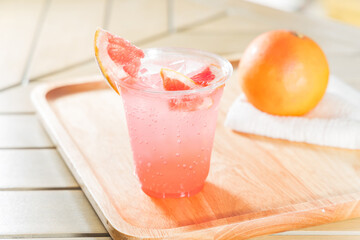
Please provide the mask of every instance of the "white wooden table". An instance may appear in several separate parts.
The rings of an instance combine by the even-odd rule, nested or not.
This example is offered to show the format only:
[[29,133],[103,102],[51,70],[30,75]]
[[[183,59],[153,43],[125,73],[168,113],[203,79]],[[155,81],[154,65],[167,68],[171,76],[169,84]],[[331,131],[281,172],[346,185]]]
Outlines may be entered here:
[[[171,34],[167,31],[167,0],[75,0],[0,0],[0,27],[1,31],[0,44],[0,238],[13,238],[110,239],[109,235],[66,166],[38,120],[30,100],[30,91],[37,85],[43,82],[66,79],[99,73],[93,57],[93,34],[97,26],[102,26],[129,39],[143,47],[156,46],[183,46],[203,49],[229,56],[236,56],[242,52],[251,39],[260,33],[270,29],[285,28],[301,31],[315,39],[324,49],[328,57],[332,73],[337,75],[356,88],[360,90],[360,28],[350,27],[338,23],[306,18],[297,14],[282,12],[234,0],[226,1],[226,5],[213,1],[201,1],[179,0],[174,1],[174,25],[177,29],[177,33]],[[347,221],[256,238],[263,239],[360,239],[360,218]],[[24,86],[20,84],[29,80],[30,84]]]

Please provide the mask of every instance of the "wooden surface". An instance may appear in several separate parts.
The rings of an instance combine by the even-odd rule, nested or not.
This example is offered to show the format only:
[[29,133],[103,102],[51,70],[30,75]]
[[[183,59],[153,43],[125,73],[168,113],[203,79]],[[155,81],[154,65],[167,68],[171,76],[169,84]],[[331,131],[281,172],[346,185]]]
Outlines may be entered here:
[[[0,188],[4,190],[40,189],[45,187],[52,188],[77,188],[78,184],[69,173],[68,169],[55,149],[23,149],[19,150],[9,149],[0,151],[0,175],[2,176],[2,180],[0,183]],[[13,171],[13,169],[17,169],[17,171]],[[7,160],[12,158],[12,161]],[[44,179],[48,180],[45,183]]]
[[[145,0],[64,1],[50,0],[1,0],[0,5],[0,25],[3,33],[0,42],[0,114],[1,118],[0,133],[0,172],[0,193],[18,192],[10,196],[6,194],[1,195],[0,200],[8,209],[7,214],[1,216],[1,224],[8,222],[13,230],[10,235],[3,227],[0,232],[0,238],[9,239],[15,238],[96,240],[111,239],[104,228],[100,231],[102,224],[98,219],[93,217],[94,211],[84,197],[69,197],[75,191],[80,192],[80,187],[75,185],[73,177],[57,154],[41,152],[44,151],[57,152],[56,144],[50,141],[37,118],[29,97],[32,89],[40,83],[90,75],[100,73],[90,53],[93,48],[85,42],[92,42],[93,34],[92,26],[96,24],[109,28],[117,33],[131,38],[141,45],[153,46],[158,40],[165,39],[161,44],[178,45],[181,38],[186,34],[185,43],[190,47],[199,47],[205,38],[209,51],[216,52],[226,49],[229,55],[239,56],[252,37],[266,30],[282,27],[301,29],[323,44],[331,66],[331,71],[354,87],[360,90],[359,71],[359,29],[329,20],[316,19],[312,16],[306,16],[317,10],[312,8],[316,1],[307,1],[299,13],[287,13],[237,1],[223,1],[191,0],[175,0],[175,25],[180,28],[174,35],[166,32],[165,0],[152,2],[152,8],[144,8]],[[360,218],[351,220],[343,221],[274,235],[264,236],[256,239],[278,239],[282,240],[303,239],[360,239]],[[148,16],[145,22],[127,21],[125,26],[123,19],[136,19],[134,12]],[[21,82],[26,71],[30,80],[30,85],[22,86]],[[62,202],[56,201],[62,193],[66,195]],[[45,225],[40,215],[45,215],[48,221]],[[49,202],[43,212],[40,208],[45,202]],[[142,24],[149,23],[146,29],[139,28]],[[132,5],[131,11],[126,11],[125,6]],[[30,213],[31,209],[36,209],[40,214]],[[84,45],[79,47],[77,41],[84,41]],[[69,219],[68,211],[75,214]],[[47,192],[41,196],[41,202],[38,195],[42,192]],[[74,36],[72,41],[68,41],[68,36]],[[65,52],[71,52],[71,60]],[[22,201],[22,199],[35,199],[32,201]],[[87,46],[91,47],[88,51],[83,49]],[[26,192],[27,198],[20,194]],[[63,226],[70,226],[67,231]],[[234,48],[224,48],[228,45]],[[20,218],[21,214],[27,217]]]
[[[22,79],[26,66],[37,26],[37,21],[40,15],[45,2],[44,0],[35,0],[30,3],[30,1],[22,0],[6,0],[1,2],[0,9],[0,27],[5,33],[0,39],[0,48],[1,52],[0,67],[0,88],[6,88],[14,85]],[[20,17],[14,21],[11,17],[15,15]]]
[[226,85],[219,115],[209,176],[203,191],[192,198],[163,200],[153,199],[143,193],[135,176],[125,118],[120,97],[109,89],[102,77],[85,79],[72,83],[48,84],[40,87],[34,92],[33,99],[42,120],[76,178],[83,188],[87,196],[113,238],[120,239],[124,237],[164,239],[191,237],[195,239],[240,239],[351,218],[360,217],[360,152],[293,143],[250,135],[238,134],[224,127],[224,120],[229,107],[240,91],[235,74]]
[[[49,190],[32,192],[34,191],[0,191],[0,202],[1,206],[0,211],[1,216],[0,221],[0,229],[2,237],[10,237],[16,234],[24,238],[40,236],[50,232],[53,234],[84,233],[95,233],[102,234],[106,233],[105,229],[100,223],[98,218],[91,208],[84,195],[80,190],[66,191]],[[13,211],[11,206],[17,205],[17,211]],[[35,218],[37,222],[35,226],[32,222]],[[32,208],[27,207],[31,204]]]

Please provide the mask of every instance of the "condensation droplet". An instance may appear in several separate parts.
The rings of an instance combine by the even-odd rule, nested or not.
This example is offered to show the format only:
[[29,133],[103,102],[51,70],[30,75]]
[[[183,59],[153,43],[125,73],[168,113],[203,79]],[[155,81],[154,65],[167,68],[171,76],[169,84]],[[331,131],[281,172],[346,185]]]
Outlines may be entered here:
[[186,168],[186,164],[183,164],[183,167]]
[[147,167],[151,167],[151,163],[149,161],[147,164]]
[[174,154],[178,157],[180,156],[180,153],[178,153]]
[[190,165],[189,168],[190,169],[192,169],[194,167]]
[[167,164],[167,161],[163,161],[163,164]]
[[177,143],[180,144],[181,142],[180,138],[179,140],[178,138]]

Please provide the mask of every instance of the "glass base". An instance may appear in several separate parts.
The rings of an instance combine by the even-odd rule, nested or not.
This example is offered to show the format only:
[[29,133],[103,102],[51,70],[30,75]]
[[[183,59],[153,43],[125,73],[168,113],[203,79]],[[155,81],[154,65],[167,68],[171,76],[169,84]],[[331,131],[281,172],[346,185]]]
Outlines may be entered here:
[[193,189],[189,191],[178,193],[160,193],[152,191],[153,190],[146,189],[142,187],[143,192],[149,196],[155,198],[180,198],[193,196],[195,195],[203,189],[204,185],[204,184],[200,186]]

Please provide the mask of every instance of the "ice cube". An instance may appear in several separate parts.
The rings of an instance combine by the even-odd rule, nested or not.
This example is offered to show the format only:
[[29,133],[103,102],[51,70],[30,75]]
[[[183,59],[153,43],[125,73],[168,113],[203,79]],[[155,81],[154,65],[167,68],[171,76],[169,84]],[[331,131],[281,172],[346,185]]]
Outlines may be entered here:
[[176,71],[181,73],[185,73],[186,71],[186,61],[182,59],[181,60],[177,60],[173,62],[169,62],[168,64],[168,68],[169,68]]
[[186,65],[185,68],[185,72],[183,72],[183,74],[188,75],[191,73],[199,71],[205,67],[206,65],[205,63],[198,61],[196,61],[188,59],[185,64]]

